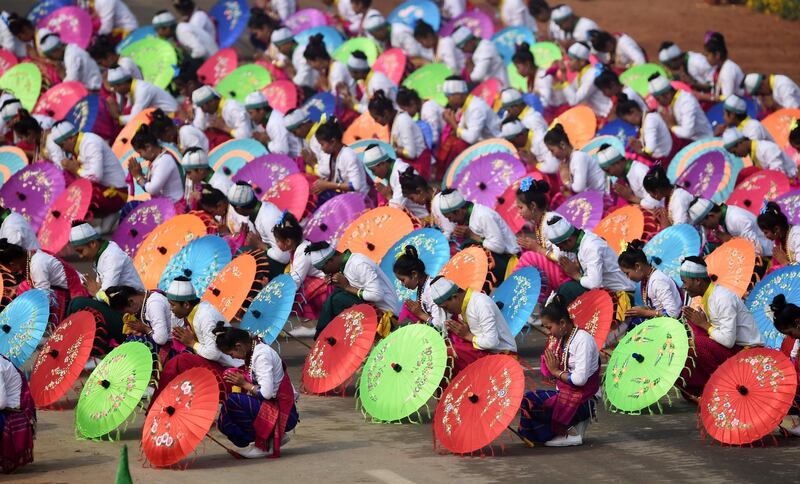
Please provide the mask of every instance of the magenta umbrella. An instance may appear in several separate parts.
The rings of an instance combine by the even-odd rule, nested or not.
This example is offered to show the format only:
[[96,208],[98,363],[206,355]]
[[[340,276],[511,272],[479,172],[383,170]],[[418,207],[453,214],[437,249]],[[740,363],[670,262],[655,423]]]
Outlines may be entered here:
[[65,180],[62,171],[50,162],[39,162],[24,167],[9,178],[0,189],[0,204],[22,215],[29,221],[34,232],[38,231],[52,203],[65,189]]
[[114,233],[112,239],[129,255],[133,257],[141,243],[152,231],[164,222],[176,215],[174,202],[167,198],[155,198],[140,204],[123,219]]
[[246,163],[241,169],[236,172],[232,178],[233,183],[241,181],[246,182],[252,186],[259,199],[264,194],[278,181],[292,174],[300,172],[296,162],[286,155],[280,154],[266,154],[258,157]]
[[45,29],[58,34],[61,40],[66,44],[76,44],[83,49],[87,48],[90,42],[93,30],[92,25],[92,19],[87,11],[75,6],[65,6],[56,10],[37,23],[37,29]]
[[353,192],[349,192],[334,197],[322,204],[314,213],[305,225],[305,238],[313,242],[327,241],[334,245],[345,229],[361,214],[372,207],[366,195]]
[[721,152],[711,151],[699,157],[680,175],[676,181],[676,185],[685,189],[689,192],[698,197],[710,199],[715,195],[725,174],[726,162],[725,156]]
[[475,9],[466,12],[447,22],[442,28],[439,34],[442,36],[449,36],[458,26],[467,26],[477,36],[483,39],[490,39],[494,34],[494,23],[490,15],[479,9]]
[[454,187],[458,189],[467,200],[493,208],[497,204],[497,200],[512,183],[525,174],[525,167],[516,157],[507,153],[492,153],[480,157],[470,162],[458,175]]
[[297,11],[285,20],[285,26],[291,30],[293,34],[297,35],[304,31],[315,27],[319,27],[329,25],[327,16],[320,10],[312,8],[306,8]]
[[601,221],[603,214],[603,206],[604,198],[602,192],[592,191],[587,191],[574,195],[568,199],[554,211],[564,216],[571,224],[579,229],[592,230]]

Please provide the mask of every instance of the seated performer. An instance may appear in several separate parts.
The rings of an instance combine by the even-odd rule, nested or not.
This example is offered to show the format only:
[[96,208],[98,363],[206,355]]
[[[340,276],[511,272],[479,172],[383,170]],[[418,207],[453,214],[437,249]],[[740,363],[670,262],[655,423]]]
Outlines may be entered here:
[[233,391],[222,404],[217,427],[237,448],[235,452],[244,458],[280,457],[280,448],[290,440],[286,433],[295,428],[299,420],[295,392],[285,365],[278,353],[258,337],[244,330],[227,326],[222,322],[218,322],[214,334],[217,348],[230,357],[244,361],[244,366],[226,371],[223,376],[225,382],[233,386]]
[[[779,294],[773,298],[770,306],[773,316],[773,322],[777,330],[781,333],[796,340],[791,351],[791,356],[796,369],[798,365],[797,355],[800,348],[800,307],[794,304],[787,303],[785,295]],[[800,436],[800,421],[797,416],[800,402],[800,395],[795,394],[794,405],[790,408],[791,422],[791,426],[783,426],[786,431],[795,436]]]
[[723,104],[723,117],[724,123],[716,126],[715,133],[718,136],[722,135],[725,130],[731,128],[737,129],[747,138],[754,141],[767,141],[774,142],[774,139],[761,122],[749,116],[747,104],[745,100],[734,94],[727,97]]
[[393,101],[386,96],[379,90],[373,96],[368,105],[370,115],[380,124],[390,128],[390,134],[391,144],[398,156],[411,166],[424,177],[431,178],[431,151],[427,146],[421,129],[407,112],[395,108]]
[[412,202],[427,208],[431,215],[422,222],[427,226],[436,226],[449,239],[452,235],[456,225],[446,218],[442,213],[440,207],[442,194],[439,190],[439,184],[429,184],[427,180],[417,173],[412,170],[408,170],[400,174],[400,182],[403,192],[403,196]]
[[0,238],[4,239],[10,244],[15,244],[27,250],[38,250],[40,246],[36,234],[31,227],[29,222],[23,216],[8,208],[0,205]]
[[468,74],[470,82],[478,84],[490,79],[498,79],[505,88],[509,83],[507,70],[502,57],[499,53],[494,42],[488,39],[482,39],[476,36],[470,28],[465,26],[459,26],[451,35],[456,47],[464,53],[466,58],[465,65],[465,70]]
[[194,108],[194,116],[193,123],[196,128],[205,131],[210,143],[214,146],[230,138],[243,139],[251,137],[252,133],[252,123],[250,117],[242,104],[233,99],[224,99],[211,87],[204,85],[191,92],[191,97]]
[[682,312],[694,335],[693,357],[695,366],[686,368],[682,374],[685,383],[679,386],[688,396],[696,398],[702,395],[705,384],[717,368],[729,358],[745,347],[763,345],[763,340],[752,315],[738,296],[725,287],[715,284],[709,276],[705,261],[701,257],[692,256],[686,258],[681,265],[680,274],[684,290],[689,297],[702,297],[702,305],[699,310],[685,305]]
[[722,137],[725,149],[729,152],[741,158],[749,156],[755,170],[759,168],[778,171],[783,173],[792,181],[797,175],[797,165],[778,144],[768,140],[753,140],[743,134],[739,129],[733,128],[729,128],[724,132]]
[[120,125],[125,125],[131,119],[144,110],[150,108],[160,109],[166,113],[174,114],[179,108],[174,97],[162,88],[145,81],[133,78],[131,73],[125,67],[117,66],[107,70],[107,80],[112,89],[118,95],[120,112],[118,117]]
[[401,160],[393,158],[380,145],[374,144],[368,147],[363,156],[365,167],[373,173],[381,182],[376,181],[374,186],[384,199],[388,200],[388,205],[397,208],[405,208],[415,216],[421,219],[429,216],[429,212],[425,206],[413,202],[404,197],[400,180],[401,175],[408,170],[414,171],[413,167]]
[[606,175],[600,167],[595,157],[573,147],[562,125],[557,123],[547,131],[544,137],[544,142],[554,157],[561,162],[558,172],[562,183],[561,192],[562,196],[566,197],[589,190],[604,192],[606,187]]
[[27,464],[33,462],[33,445],[37,417],[35,404],[25,376],[6,356],[0,355],[0,435],[2,439],[0,443],[0,471],[5,474],[9,474],[18,468]]
[[591,420],[595,395],[600,387],[600,368],[599,351],[592,335],[574,324],[567,309],[567,304],[561,296],[555,295],[552,301],[546,306],[541,315],[542,324],[550,335],[545,351],[541,358],[541,371],[544,377],[556,379],[556,390],[538,390],[526,393],[523,400],[519,431],[525,437],[536,442],[545,442],[544,446],[561,447],[582,445],[585,433]]
[[[565,87],[564,93],[567,103],[571,106],[582,104],[588,105],[599,119],[607,118],[613,107],[613,102],[593,83],[599,73],[598,68],[591,64],[589,57],[591,52],[589,46],[583,42],[575,42],[568,48],[569,66],[571,70],[578,73],[574,81]],[[566,80],[566,68],[561,68],[562,78]]]
[[189,210],[194,210],[198,208],[199,201],[201,197],[203,185],[207,184],[225,194],[233,185],[231,179],[223,173],[214,171],[209,165],[207,153],[202,148],[196,147],[186,149],[181,161],[182,167],[185,173],[186,181],[184,189],[185,195]]
[[392,102],[396,99],[397,89],[397,85],[384,73],[370,68],[370,65],[366,54],[363,51],[357,50],[351,53],[347,63],[347,67],[350,74],[356,83],[357,87],[357,98],[345,99],[354,105],[354,109],[360,113],[367,112],[370,99],[375,96],[378,91],[382,92],[386,98]]
[[197,26],[190,22],[184,21],[178,22],[174,15],[166,10],[163,10],[156,13],[152,20],[152,24],[158,37],[174,43],[182,52],[187,57],[198,60],[203,60],[215,54],[219,48],[214,37],[205,30]]
[[430,325],[446,335],[447,329],[444,322],[449,319],[449,315],[440,307],[434,303],[431,291],[431,283],[433,278],[426,273],[425,263],[420,259],[416,246],[405,246],[395,261],[393,267],[393,272],[402,285],[406,288],[416,292],[416,300],[406,299],[403,303],[399,322],[403,323],[406,319],[419,321]]
[[630,99],[622,93],[617,99],[616,114],[618,118],[639,128],[639,138],[628,138],[628,149],[649,160],[656,161],[668,162],[674,153],[672,133],[660,113],[656,111],[651,111],[644,109],[635,101]]
[[466,59],[462,51],[458,49],[452,37],[440,35],[434,30],[432,26],[423,19],[419,19],[414,28],[414,38],[426,49],[432,53],[432,58],[426,60],[442,63],[446,65],[452,73],[461,73],[464,69]]
[[319,147],[319,153],[316,153],[316,148],[310,143],[311,150],[317,154],[316,167],[319,178],[312,186],[311,191],[319,197],[316,203],[320,204],[339,193],[348,192],[359,192],[365,194],[369,191],[365,169],[354,150],[343,144],[343,126],[334,118],[320,125],[316,131],[314,139]]
[[713,136],[713,130],[698,100],[689,92],[674,89],[668,79],[655,73],[649,80],[649,92],[661,107],[661,112],[672,133],[676,138],[673,142],[678,142],[678,147],[682,147],[688,143]]
[[662,206],[661,202],[651,197],[644,187],[644,180],[649,170],[648,166],[638,161],[626,159],[625,152],[621,153],[617,148],[607,144],[603,144],[596,156],[600,167],[608,176],[617,178],[617,182],[612,187],[616,194],[630,203],[639,205],[645,209],[654,209]]
[[773,243],[767,239],[758,226],[756,216],[747,210],[736,206],[724,204],[716,204],[710,200],[702,198],[696,198],[689,207],[688,213],[691,223],[696,226],[701,226],[712,233],[722,244],[735,237],[739,237],[752,241],[757,255],[772,256]]
[[690,224],[688,213],[689,207],[694,199],[693,195],[683,188],[672,184],[667,175],[665,170],[660,166],[655,166],[648,172],[643,181],[643,185],[645,189],[652,198],[663,202],[664,207],[656,210],[655,212],[662,228],[672,225],[685,224]]
[[632,282],[640,283],[641,291],[641,296],[644,306],[636,306],[629,309],[626,313],[626,318],[637,318],[643,320],[664,316],[679,319],[682,307],[681,295],[676,283],[665,273],[654,266],[643,251],[644,243],[637,239],[628,244],[627,248],[618,256],[619,267]]
[[800,254],[800,225],[790,225],[788,218],[783,212],[780,206],[774,202],[768,202],[757,218],[757,222],[759,227],[767,239],[772,241],[775,245],[773,248],[772,260],[773,268],[777,265],[795,265],[799,262],[798,257]]
[[285,154],[295,158],[299,153],[299,146],[291,146],[290,136],[285,124],[283,114],[270,106],[267,99],[261,91],[256,91],[247,95],[244,105],[249,115],[253,125],[252,137],[256,139],[268,148],[269,153]]
[[175,204],[176,214],[185,212],[184,190],[185,184],[185,173],[179,161],[166,149],[160,143],[152,129],[147,125],[142,125],[131,140],[131,144],[141,158],[150,162],[149,171],[144,175],[141,163],[135,158],[131,158],[128,165],[128,169],[134,180],[141,188],[153,198],[168,198]]
[[168,298],[159,290],[143,291],[127,286],[121,285],[109,287],[106,292],[109,302],[109,306],[114,310],[124,314],[126,341],[136,341],[144,343],[150,348],[152,353],[158,357],[162,365],[166,364],[167,360],[181,350],[185,349],[179,344],[174,346],[172,338],[172,311]]
[[796,109],[800,108],[800,87],[790,78],[784,75],[774,74],[767,76],[756,73],[750,73],[745,76],[744,83],[744,88],[746,93],[759,99],[759,102],[768,109]]

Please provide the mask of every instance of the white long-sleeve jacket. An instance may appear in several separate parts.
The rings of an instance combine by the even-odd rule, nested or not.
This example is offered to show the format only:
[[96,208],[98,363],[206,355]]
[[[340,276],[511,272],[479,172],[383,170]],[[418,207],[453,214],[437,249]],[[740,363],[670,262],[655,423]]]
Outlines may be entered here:
[[707,307],[703,308],[713,328],[709,332],[709,337],[726,348],[731,348],[735,345],[742,346],[763,346],[763,340],[752,315],[738,296],[727,288],[715,284],[710,287],[711,294],[708,298]]

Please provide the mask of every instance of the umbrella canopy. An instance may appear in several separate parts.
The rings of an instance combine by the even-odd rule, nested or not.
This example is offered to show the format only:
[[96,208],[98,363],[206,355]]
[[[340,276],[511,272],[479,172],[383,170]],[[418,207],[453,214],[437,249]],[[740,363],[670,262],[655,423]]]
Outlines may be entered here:
[[0,79],[0,89],[14,95],[21,103],[26,110],[33,111],[41,91],[42,77],[40,70],[36,65],[30,62],[23,62],[16,65],[5,71]]
[[178,60],[176,51],[172,44],[167,41],[160,38],[152,37],[147,37],[133,43],[121,50],[121,54],[132,59],[140,68],[145,81],[149,82],[162,88],[166,88],[171,82],[175,74]]
[[66,44],[75,44],[84,49],[88,48],[93,33],[92,18],[88,11],[76,6],[64,6],[52,12],[42,19],[36,25],[37,29],[45,29],[58,34],[62,42]]
[[521,331],[533,312],[538,300],[541,288],[541,276],[536,268],[529,266],[513,272],[493,293],[492,298],[498,305],[514,337]]
[[320,334],[305,361],[302,378],[304,388],[307,392],[315,394],[324,394],[344,385],[361,365],[372,347],[377,328],[377,317],[374,309],[369,304],[361,304],[352,307],[338,315]]
[[489,270],[488,258],[483,248],[472,246],[464,249],[454,255],[442,268],[439,275],[443,276],[452,281],[462,289],[470,288],[477,291],[482,290],[484,284]]
[[171,199],[163,198],[155,198],[140,204],[127,214],[114,232],[112,238],[131,258],[148,235],[160,225],[176,215],[174,204]]
[[353,192],[349,192],[335,196],[318,207],[305,225],[304,232],[306,238],[313,242],[327,241],[332,244],[339,240],[345,229],[363,213],[370,208],[371,204],[364,194]]
[[409,89],[416,91],[421,98],[425,100],[432,99],[442,106],[447,105],[447,99],[443,91],[443,84],[446,78],[453,75],[451,71],[445,64],[439,63],[428,64],[416,70],[407,76],[403,82],[403,86]]
[[223,98],[232,98],[243,104],[248,94],[260,90],[266,86],[272,81],[272,77],[269,71],[265,68],[256,64],[246,64],[238,67],[219,81],[215,86],[217,90]]
[[210,302],[224,315],[226,320],[232,322],[237,322],[248,308],[253,299],[259,292],[267,280],[270,262],[264,251],[258,250],[244,252],[237,256],[218,273],[203,295],[202,300]]
[[355,51],[361,51],[365,54],[370,65],[374,64],[381,52],[381,48],[373,39],[366,37],[355,37],[349,39],[336,49],[333,55],[334,59],[339,61],[346,65],[351,55]]
[[295,40],[301,48],[307,45],[311,37],[317,34],[323,34],[323,41],[329,54],[333,54],[339,46],[343,44],[345,39],[337,29],[331,26],[325,26],[315,27],[304,31],[294,37]]
[[587,143],[580,150],[593,155],[596,155],[602,145],[607,144],[617,149],[621,153],[625,153],[625,141],[613,135],[606,134],[604,135],[598,135]]
[[348,250],[365,255],[378,264],[394,243],[414,229],[412,221],[404,211],[393,207],[379,207],[368,211],[352,222],[343,233],[337,244],[337,250],[341,251]]
[[49,317],[49,298],[45,291],[38,289],[33,289],[23,293],[15,298],[0,313],[0,354],[6,357],[17,367],[21,367],[36,350],[48,323]]
[[579,148],[583,146],[587,143],[595,136],[597,124],[597,120],[595,114],[588,106],[582,105],[578,105],[559,115],[554,122],[562,125],[571,143],[574,147]]
[[304,8],[297,11],[285,19],[284,20],[285,26],[291,30],[293,34],[299,34],[305,30],[328,25],[328,18],[323,11],[313,8]]
[[792,362],[789,358],[778,351],[764,348],[749,348],[743,350],[719,366],[705,385],[700,405],[700,415],[705,431],[716,440],[725,444],[739,445],[748,444],[765,436],[775,430],[789,410],[794,400],[798,384],[796,371]]
[[504,139],[500,138],[493,138],[474,144],[457,156],[446,171],[441,185],[446,188],[453,187],[459,173],[469,165],[472,161],[489,154],[505,153],[513,156],[517,156],[517,150],[511,143]]
[[559,45],[553,42],[537,42],[531,46],[531,50],[534,56],[537,67],[544,69],[548,69],[553,63],[562,59],[563,58],[563,54]]
[[272,203],[282,210],[287,210],[294,215],[297,220],[301,220],[306,212],[310,191],[309,181],[306,174],[300,173],[294,173],[280,180],[274,185],[264,194],[263,199]]
[[129,46],[138,41],[147,38],[157,38],[158,36],[153,25],[152,24],[139,27],[131,32],[128,33],[116,47],[117,53],[120,53]]
[[86,96],[74,104],[64,118],[76,127],[80,132],[92,132],[98,117],[100,106],[100,98],[98,94],[91,94]]
[[447,349],[441,334],[433,327],[421,324],[406,325],[392,333],[376,345],[367,359],[359,381],[359,400],[363,409],[372,419],[387,422],[398,421],[411,416],[423,407],[439,388],[447,367]]
[[603,193],[594,191],[586,191],[572,196],[559,206],[555,211],[560,214],[575,227],[584,230],[591,230],[599,224],[603,216]]
[[246,0],[219,0],[208,12],[211,17],[214,18],[216,26],[218,43],[221,48],[231,47],[244,32],[247,26],[250,15],[250,9]]
[[89,209],[92,191],[91,182],[83,178],[78,178],[73,182],[62,192],[58,196],[50,207],[38,232],[37,237],[40,243],[41,249],[56,255],[68,242],[72,221],[85,219]]
[[793,265],[780,268],[770,273],[755,286],[746,299],[746,305],[753,315],[766,347],[779,350],[786,336],[774,328],[773,315],[770,305],[776,295],[783,294],[788,303],[800,304],[800,266]]
[[526,222],[520,213],[516,203],[516,194],[520,186],[521,181],[525,178],[529,176],[537,180],[541,180],[543,178],[540,172],[534,171],[528,173],[524,176],[517,179],[497,198],[496,202],[495,209],[508,225],[514,233],[518,233],[522,229]]
[[775,141],[780,147],[785,149],[789,144],[789,136],[791,125],[793,120],[800,119],[800,109],[779,109],[761,120],[762,125],[766,128]]
[[778,197],[775,201],[780,206],[783,213],[787,216],[789,223],[793,225],[800,224],[800,190],[795,190]]
[[192,240],[175,255],[170,260],[161,276],[158,288],[165,292],[176,277],[184,276],[190,279],[197,295],[202,295],[222,268],[232,261],[230,247],[224,239],[215,235],[207,235]]
[[467,200],[487,206],[492,207],[496,204],[498,199],[508,187],[516,180],[525,175],[525,167],[521,161],[514,156],[506,153],[492,153],[473,160],[458,174],[454,187],[458,189]]
[[315,123],[324,122],[323,119],[329,119],[333,116],[336,106],[336,98],[330,92],[321,92],[309,98],[304,102],[303,107],[309,114],[310,119]]
[[608,135],[613,136],[619,139],[625,144],[629,138],[637,136],[639,129],[635,126],[620,119],[616,119],[605,124],[597,133],[599,135]]
[[62,7],[71,5],[73,4],[72,0],[40,0],[35,2],[29,11],[26,17],[30,21],[35,25],[42,19],[43,19],[52,12]]
[[417,251],[419,257],[425,265],[425,272],[430,277],[435,276],[441,269],[450,257],[450,251],[448,239],[438,229],[430,228],[422,228],[412,232],[397,241],[386,253],[380,263],[381,269],[391,281],[400,301],[410,300],[417,301],[417,292],[409,289],[402,285],[395,275],[393,268],[396,261],[407,246],[413,246]]
[[435,3],[429,0],[407,0],[394,9],[387,18],[388,22],[393,23],[397,22],[405,24],[413,29],[416,25],[418,21],[422,19],[432,27],[434,31],[438,31],[441,24],[441,16],[439,8]]
[[684,257],[700,255],[701,237],[695,228],[687,224],[680,224],[668,227],[658,233],[644,245],[644,252],[657,268],[671,277],[679,287],[683,286],[679,274],[680,265]]
[[614,304],[608,291],[601,289],[593,289],[582,294],[575,299],[568,307],[568,312],[576,326],[586,331],[592,335],[597,345],[598,349],[602,350],[608,337],[614,317]]
[[439,442],[448,450],[455,453],[470,453],[487,446],[505,430],[515,417],[520,407],[525,389],[525,380],[523,370],[515,358],[507,355],[488,355],[477,360],[469,365],[456,376],[447,387],[436,409],[433,425],[434,440]]
[[380,124],[372,118],[370,113],[366,111],[353,121],[349,127],[345,131],[342,139],[344,144],[349,145],[361,140],[370,139],[378,139],[388,143],[390,136],[389,127]]
[[88,95],[88,92],[82,83],[78,81],[70,81],[57,84],[49,89],[39,97],[34,110],[32,114],[36,114],[48,116],[59,120],[64,119],[74,105],[83,98]]
[[603,218],[591,231],[606,240],[611,248],[619,255],[627,244],[636,239],[641,239],[644,231],[644,215],[641,209],[635,205],[627,205],[612,212]]
[[[741,162],[738,158],[733,158],[721,151],[708,151],[697,158],[683,171],[676,181],[676,185],[683,187],[688,191],[696,196],[710,199],[718,203],[724,202],[733,189],[739,172],[742,167]],[[735,165],[732,160],[739,160]]]
[[143,427],[141,444],[144,454],[149,462],[156,467],[163,467],[175,464],[192,453],[208,432],[216,419],[220,398],[220,392],[217,377],[212,370],[202,367],[196,367],[179,374],[161,391],[148,412]]
[[281,113],[285,114],[292,109],[296,108],[298,104],[298,94],[297,87],[289,80],[275,80],[261,90],[266,97],[270,106]]
[[604,377],[604,390],[607,401],[613,410],[626,413],[636,413],[658,403],[659,399],[667,394],[677,380],[683,370],[688,356],[689,342],[686,329],[682,323],[672,318],[660,317],[645,321],[626,334],[618,344],[611,356]]
[[472,96],[480,98],[486,102],[489,106],[493,106],[498,98],[500,92],[503,88],[503,84],[498,79],[492,78],[484,81],[474,88],[470,93]]
[[276,340],[284,326],[291,312],[295,297],[297,287],[291,276],[287,274],[281,274],[269,282],[255,297],[242,317],[240,327],[260,337],[265,343],[270,344]]
[[671,76],[664,67],[658,64],[648,63],[632,66],[619,76],[620,81],[625,85],[630,87],[642,97],[646,97],[649,93],[648,79],[655,74],[659,74],[670,80]]
[[216,85],[224,78],[233,72],[238,66],[238,57],[234,48],[225,48],[220,50],[205,61],[197,71],[198,80],[203,84],[210,85]]
[[400,48],[393,48],[387,50],[380,54],[376,60],[372,65],[373,70],[384,74],[396,85],[400,85],[405,72],[408,59],[404,51]]
[[[117,157],[122,161],[127,157],[132,150],[135,153],[131,144],[132,139],[142,125],[151,123],[150,115],[156,108],[148,108],[143,110],[133,117],[128,122],[122,129],[117,136],[112,146],[112,149]],[[127,170],[127,163],[123,163],[123,167]]]
[[530,30],[524,27],[516,26],[507,27],[495,34],[491,39],[494,43],[503,59],[506,64],[511,64],[513,56],[517,46],[523,43],[533,46],[536,42],[536,38]]
[[134,412],[139,405],[152,376],[154,362],[152,354],[147,345],[139,342],[128,342],[120,345],[107,354],[90,375],[84,386],[75,410],[75,426],[78,435],[84,438],[95,439],[105,436],[123,424]]
[[741,207],[757,216],[760,212],[763,206],[766,201],[772,201],[790,191],[790,182],[786,175],[782,172],[774,170],[760,170],[744,179],[733,191],[727,200],[727,204]]
[[[719,102],[706,111],[706,115],[713,128],[714,127],[724,124],[724,102]],[[750,96],[742,99],[745,100],[747,107],[747,113],[749,117],[756,118],[759,110],[758,104]]]
[[686,146],[676,153],[672,160],[667,167],[667,175],[671,182],[675,183],[680,175],[696,160],[708,152],[719,152],[727,156],[721,139],[717,138],[710,138],[696,141]]
[[185,214],[173,217],[160,225],[151,232],[139,246],[133,259],[134,265],[146,288],[151,289],[158,287],[161,276],[172,258],[176,254],[191,241],[206,235],[207,228],[201,218],[191,214]]
[[0,49],[0,77],[7,71],[18,63],[16,56],[11,52],[4,49]]
[[482,10],[475,8],[464,13],[450,20],[444,25],[439,33],[442,36],[449,36],[459,27],[464,26],[468,28],[478,37],[484,39],[491,39],[494,33],[494,22],[491,16]]
[[0,205],[13,210],[27,219],[34,231],[38,231],[43,222],[49,207],[65,189],[64,172],[51,163],[36,163],[27,166],[13,175],[8,181],[0,186]]
[[0,185],[5,183],[16,173],[25,167],[28,163],[27,156],[23,150],[14,146],[4,146],[0,148]]
[[264,145],[252,138],[245,139],[233,139],[225,142],[217,146],[209,152],[209,165],[213,167],[214,171],[220,171],[235,180],[234,175],[249,162],[267,154],[267,150]]
[[235,169],[235,173],[231,178],[234,183],[241,181],[246,182],[252,186],[257,197],[263,199],[268,191],[281,180],[292,174],[298,173],[299,169],[296,162],[286,155],[280,154],[262,154],[250,159],[245,165]]
[[95,335],[96,325],[93,315],[87,311],[79,311],[72,314],[57,326],[45,343],[34,362],[30,378],[30,386],[35,403],[38,408],[48,407],[65,395],[78,379],[90,355],[93,345]]
[[756,255],[753,243],[749,240],[741,238],[733,238],[716,248],[710,255],[705,258],[709,273],[716,283],[729,289],[741,297],[747,292],[753,273]]

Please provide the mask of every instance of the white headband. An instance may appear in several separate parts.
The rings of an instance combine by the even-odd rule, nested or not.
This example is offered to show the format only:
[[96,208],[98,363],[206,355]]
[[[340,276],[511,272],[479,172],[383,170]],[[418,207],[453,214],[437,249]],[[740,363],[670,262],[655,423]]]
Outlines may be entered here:
[[737,96],[732,94],[725,99],[724,104],[724,110],[738,114],[747,114],[747,105],[745,101],[741,98]]
[[207,154],[201,149],[193,149],[188,151],[183,155],[181,163],[185,170],[200,169],[209,167]]
[[563,242],[576,232],[576,228],[565,219],[562,215],[555,213],[550,213],[545,216],[546,223],[545,230],[547,238],[554,244],[558,244]]
[[69,243],[74,247],[84,245],[94,240],[98,240],[100,237],[96,230],[92,226],[87,223],[82,223],[71,228],[69,238]]
[[152,20],[152,25],[157,28],[160,27],[164,27],[174,25],[178,22],[175,17],[171,12],[166,11],[154,16]]
[[730,149],[736,145],[745,138],[741,131],[736,128],[729,128],[724,131],[722,138],[723,143],[726,149]]
[[457,189],[449,193],[440,195],[439,207],[442,214],[445,214],[453,212],[463,207],[467,203],[463,196]]
[[310,252],[309,255],[312,264],[316,269],[321,270],[327,261],[334,255],[335,251],[332,247],[327,247],[319,250]]
[[620,153],[618,149],[613,146],[610,146],[605,149],[598,152],[596,155],[599,164],[601,168],[606,168],[619,161],[624,159],[624,155]]
[[442,277],[435,280],[430,286],[431,295],[434,303],[440,306],[443,303],[449,299],[458,292],[459,288],[456,284],[448,279]]
[[713,202],[707,199],[699,198],[691,204],[688,211],[689,218],[692,224],[696,225],[703,221],[715,206]]
[[457,94],[465,94],[468,92],[468,88],[467,83],[463,80],[457,79],[459,80],[448,80],[444,81],[443,87],[443,91],[446,96]]
[[367,59],[362,59],[358,57],[351,55],[347,62],[347,67],[354,70],[361,71],[366,71],[371,70]]
[[250,205],[255,199],[255,195],[253,189],[249,185],[243,184],[235,184],[229,188],[227,195],[229,203],[235,207],[242,207]]
[[501,136],[506,139],[510,139],[515,137],[524,131],[524,127],[522,123],[518,120],[513,121],[502,124]]
[[659,61],[663,63],[669,62],[681,56],[683,53],[680,48],[677,44],[673,44],[666,48],[659,51]]
[[663,76],[659,75],[648,82],[648,87],[651,94],[655,95],[659,95],[664,93],[671,89],[671,85],[669,81]]
[[197,295],[191,281],[178,278],[171,282],[166,292],[167,299],[179,302],[197,300]]
[[680,267],[680,276],[690,278],[701,278],[705,279],[709,277],[708,270],[706,266],[690,261],[684,260]]
[[748,94],[752,95],[756,93],[761,86],[765,77],[763,75],[755,73],[750,73],[745,76],[744,83],[745,89]]
[[568,51],[568,55],[576,59],[583,60],[588,60],[590,55],[590,49],[584,44],[580,42],[576,42],[569,47]]

